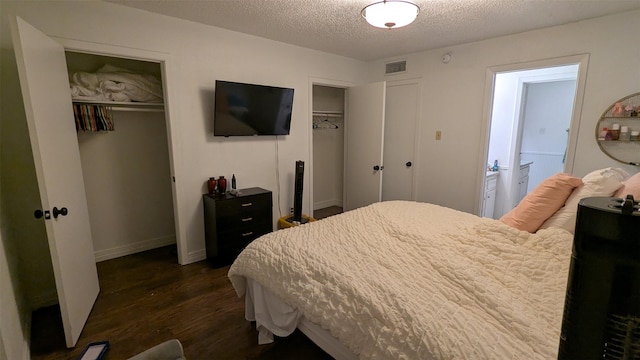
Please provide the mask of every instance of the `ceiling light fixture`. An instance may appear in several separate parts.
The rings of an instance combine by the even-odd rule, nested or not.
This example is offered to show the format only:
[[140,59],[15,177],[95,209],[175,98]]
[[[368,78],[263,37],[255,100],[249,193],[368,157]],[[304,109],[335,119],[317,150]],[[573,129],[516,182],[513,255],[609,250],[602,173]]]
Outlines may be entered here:
[[361,14],[366,20],[370,24],[376,27],[389,29],[403,27],[413,22],[416,18],[420,10],[421,9],[417,5],[410,1],[404,0],[382,0],[371,4],[362,9]]

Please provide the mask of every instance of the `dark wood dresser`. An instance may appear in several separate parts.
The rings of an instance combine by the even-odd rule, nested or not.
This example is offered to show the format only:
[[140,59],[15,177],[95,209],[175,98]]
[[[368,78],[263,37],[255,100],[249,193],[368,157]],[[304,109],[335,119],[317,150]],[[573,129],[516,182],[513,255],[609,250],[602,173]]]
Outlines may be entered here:
[[273,231],[272,202],[272,192],[258,187],[243,189],[239,189],[239,194],[234,196],[229,193],[211,195],[203,194],[206,250],[207,258],[216,268],[231,264],[246,245],[258,237]]

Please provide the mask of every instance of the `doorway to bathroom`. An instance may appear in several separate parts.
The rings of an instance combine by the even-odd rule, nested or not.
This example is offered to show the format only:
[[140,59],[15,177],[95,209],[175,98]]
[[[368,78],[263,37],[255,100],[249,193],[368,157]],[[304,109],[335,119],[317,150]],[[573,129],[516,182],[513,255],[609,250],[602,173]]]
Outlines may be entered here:
[[[490,69],[488,76],[492,86],[491,96],[488,100],[489,115],[487,148],[485,162],[487,171],[483,170],[480,215],[497,219],[517,205],[524,196],[547,177],[559,172],[571,173],[573,169],[573,161],[580,118],[586,73],[587,55],[579,55],[565,58],[547,60],[524,64],[515,64],[501,68]],[[497,161],[497,172],[493,165]]]

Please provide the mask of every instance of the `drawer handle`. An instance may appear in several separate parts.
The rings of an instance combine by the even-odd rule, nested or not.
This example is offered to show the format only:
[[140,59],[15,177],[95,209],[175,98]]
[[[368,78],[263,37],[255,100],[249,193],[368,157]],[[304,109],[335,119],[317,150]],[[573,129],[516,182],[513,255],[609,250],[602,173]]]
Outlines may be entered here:
[[254,220],[251,218],[253,217],[247,217],[249,218],[244,218],[240,221],[245,222]]
[[242,207],[252,206],[252,203],[250,202],[248,203],[241,204]]
[[243,236],[248,236],[253,235],[253,232],[246,232],[248,233],[243,233],[242,236],[245,237]]

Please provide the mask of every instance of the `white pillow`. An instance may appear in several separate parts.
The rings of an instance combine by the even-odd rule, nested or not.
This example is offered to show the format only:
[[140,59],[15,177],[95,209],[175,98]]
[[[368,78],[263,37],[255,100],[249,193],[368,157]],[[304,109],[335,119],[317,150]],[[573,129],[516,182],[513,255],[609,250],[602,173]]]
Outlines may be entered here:
[[560,208],[556,213],[544,222],[540,228],[545,229],[551,227],[555,227],[564,229],[574,234],[578,205],[579,201],[584,198],[599,196],[612,196],[617,190],[623,186],[623,181],[630,176],[627,172],[619,168],[606,168],[594,171],[588,174],[582,179],[583,185],[574,190],[565,203],[564,207]]

